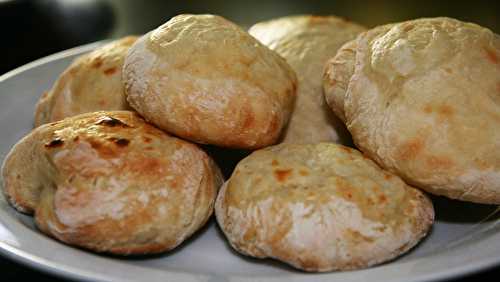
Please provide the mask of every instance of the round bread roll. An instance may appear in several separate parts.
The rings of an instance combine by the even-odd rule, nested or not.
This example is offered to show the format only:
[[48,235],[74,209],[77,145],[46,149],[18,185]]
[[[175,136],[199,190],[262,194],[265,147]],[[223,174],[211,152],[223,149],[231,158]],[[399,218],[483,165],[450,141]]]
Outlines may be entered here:
[[169,250],[177,246],[202,226],[211,215],[218,187],[222,184],[220,171],[209,157],[195,145],[169,135],[147,123],[135,113],[124,111],[87,113],[38,127],[16,144],[6,158],[2,170],[5,193],[9,202],[19,211],[34,214],[37,226],[45,233],[66,243],[99,252],[105,252],[122,255],[156,253]]
[[337,52],[336,56],[329,60],[325,66],[323,80],[324,93],[325,99],[328,105],[338,118],[345,123],[346,121],[343,104],[344,104],[344,99],[350,79],[354,71],[356,40],[352,40],[341,47]]
[[126,58],[123,72],[128,103],[148,120],[163,129],[180,137],[197,142],[235,148],[252,149],[269,145],[277,142],[281,131],[288,121],[295,100],[296,84],[296,76],[288,64],[278,55],[260,43],[236,25],[221,17],[212,15],[179,15],[139,39],[131,48]]
[[359,36],[356,40],[345,45],[327,67],[324,79],[325,96],[335,112],[341,112],[357,146],[366,154],[382,166],[396,173],[412,185],[419,187],[431,193],[465,201],[490,204],[500,204],[500,105],[500,37],[484,27],[448,18],[427,18],[378,27]]
[[220,191],[216,203],[216,216],[219,224],[233,248],[243,254],[259,258],[274,258],[306,271],[323,271],[357,269],[388,261],[407,251],[418,243],[428,232],[434,220],[434,211],[431,201],[418,190],[407,185],[398,177],[381,169],[373,162],[354,149],[332,143],[304,144],[282,144],[256,151],[239,163],[233,174]]
[[290,16],[256,24],[250,28],[249,33],[286,59],[298,76],[298,86],[296,104],[289,123],[282,137],[284,143],[309,143],[328,142],[351,143],[349,134],[344,125],[332,112],[325,102],[322,85],[323,68],[326,61],[335,55],[337,51],[345,42],[354,39],[356,35],[366,29],[359,25],[334,16],[317,16],[305,15],[303,16]]
[[113,41],[96,49],[92,52],[83,55],[78,58],[64,71],[55,83],[52,89],[42,95],[36,106],[35,113],[35,126],[39,126],[46,123],[60,120],[78,114],[103,110],[125,110],[130,109],[126,100],[124,93],[124,88],[121,80],[121,76],[124,59],[127,52],[131,45],[136,41],[137,37],[133,36],[128,36],[119,40]]

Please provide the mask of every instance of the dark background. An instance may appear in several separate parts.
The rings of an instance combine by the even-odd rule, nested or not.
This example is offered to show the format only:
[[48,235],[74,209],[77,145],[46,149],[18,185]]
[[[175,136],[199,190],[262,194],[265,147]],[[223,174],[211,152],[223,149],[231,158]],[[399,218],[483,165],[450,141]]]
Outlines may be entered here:
[[[256,0],[252,1],[211,0],[199,1],[172,1],[102,0],[98,1],[80,0],[0,0],[0,30],[2,39],[0,45],[0,74],[41,57],[76,46],[95,41],[110,38],[118,38],[128,34],[142,34],[158,26],[179,13],[209,13],[221,15],[247,28],[259,21],[292,14],[314,14],[325,15],[332,14],[344,17],[370,27],[390,22],[394,22],[421,17],[446,16],[476,23],[500,33],[500,19],[499,15],[500,1],[381,1],[357,1],[353,0],[339,1],[330,0],[318,1],[293,1],[289,0],[265,1]],[[33,279],[37,281],[64,281],[58,278],[35,271],[0,257],[0,276],[2,281]],[[482,281],[486,279],[500,276],[500,267],[467,276],[454,281]]]
[[1,34],[0,55],[0,74],[38,58],[66,49],[86,43],[108,38],[116,38],[129,34],[141,34],[153,29],[179,13],[206,13],[219,14],[245,27],[249,27],[259,21],[292,14],[302,14],[307,13],[324,15],[331,14],[338,15],[371,27],[381,24],[422,17],[445,16],[454,17],[461,20],[474,22],[500,33],[500,19],[498,15],[500,1],[426,1],[384,1],[380,0],[368,1],[346,0],[341,1],[329,0],[316,0],[302,1],[284,0],[266,1],[262,0],[244,1],[218,0],[190,1],[175,1],[155,0],[151,1],[121,0],[0,0],[0,28]]

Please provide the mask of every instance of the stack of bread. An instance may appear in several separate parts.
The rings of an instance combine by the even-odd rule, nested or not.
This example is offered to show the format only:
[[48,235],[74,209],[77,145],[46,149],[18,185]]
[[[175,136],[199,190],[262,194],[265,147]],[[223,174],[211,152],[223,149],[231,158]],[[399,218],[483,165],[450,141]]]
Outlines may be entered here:
[[[139,38],[130,36],[107,44],[75,60],[40,99],[35,112],[35,129],[14,146],[4,162],[2,170],[5,196],[18,211],[33,214],[38,228],[45,233],[65,243],[98,252],[126,255],[158,253],[175,248],[205,224],[215,210],[218,224],[232,248],[245,255],[261,258],[275,258],[302,270],[314,272],[363,268],[391,260],[412,248],[431,230],[435,211],[425,192],[460,200],[488,204],[500,204],[500,135],[495,129],[500,126],[500,37],[484,27],[448,18],[428,18],[380,26],[369,30],[357,24],[332,16],[292,16],[255,24],[248,32],[222,17],[211,15],[180,15]],[[252,152],[237,164],[229,178],[224,181],[220,167],[227,169],[228,164],[216,155],[236,149]],[[206,145],[219,149],[207,154]]]

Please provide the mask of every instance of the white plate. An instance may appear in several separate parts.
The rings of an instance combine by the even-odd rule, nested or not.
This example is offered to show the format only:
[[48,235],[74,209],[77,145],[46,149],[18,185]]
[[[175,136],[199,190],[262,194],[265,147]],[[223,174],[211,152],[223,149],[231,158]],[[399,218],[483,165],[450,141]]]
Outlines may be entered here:
[[[281,281],[289,282],[310,280],[331,282],[340,281],[429,281],[459,276],[500,264],[500,226],[496,206],[487,206],[451,201],[441,198],[433,198],[437,216],[437,221],[430,235],[410,253],[394,261],[365,270],[318,274],[309,274],[296,271],[283,264],[269,260],[256,260],[247,258],[237,254],[230,249],[213,220],[202,230],[176,250],[162,255],[127,259],[98,255],[62,244],[40,233],[36,228],[31,217],[20,214],[8,205],[2,195],[0,199],[0,253],[17,261],[47,272],[75,279],[98,281]],[[32,127],[34,105],[42,92],[50,88],[57,77],[75,57],[96,47],[100,43],[95,43],[56,54],[24,66],[0,77],[0,160],[3,160],[11,146],[29,131]]]

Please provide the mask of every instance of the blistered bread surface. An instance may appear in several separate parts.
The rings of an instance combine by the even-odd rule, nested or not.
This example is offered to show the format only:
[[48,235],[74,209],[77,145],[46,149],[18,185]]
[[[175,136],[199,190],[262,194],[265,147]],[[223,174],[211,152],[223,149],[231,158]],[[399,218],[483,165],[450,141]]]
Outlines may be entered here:
[[216,207],[217,220],[232,247],[243,254],[259,258],[275,258],[305,271],[325,271],[355,269],[371,266],[394,258],[410,249],[430,230],[434,217],[432,203],[423,193],[407,185],[397,176],[383,170],[356,150],[330,142],[311,145],[281,144],[256,151],[239,163],[231,177],[224,185],[217,198]]
[[162,252],[176,247],[204,224],[212,213],[217,190],[222,181],[220,171],[209,157],[195,145],[169,135],[147,123],[135,113],[126,111],[88,113],[38,127],[16,144],[6,158],[2,170],[5,193],[9,202],[20,211],[33,214],[37,225],[43,232],[68,244],[101,252],[120,254],[141,254]]
[[350,55],[340,51],[337,56],[341,65],[331,65],[326,71],[324,84],[327,98],[333,101],[330,105],[337,111],[345,113],[345,120],[356,144],[368,155],[384,167],[398,174],[410,183],[432,193],[457,199],[481,203],[500,204],[500,133],[500,43],[500,37],[488,29],[477,25],[448,18],[429,18],[378,27],[359,36],[351,46],[344,48]]
[[322,86],[322,79],[324,66],[327,60],[335,56],[336,52],[344,43],[353,39],[366,28],[355,23],[333,16],[320,16],[305,15],[301,16],[290,16],[259,23],[250,28],[249,33],[286,59],[297,74],[298,80],[297,100],[288,126],[282,136],[284,143],[307,143],[332,142],[349,143],[348,133],[344,125],[331,111],[325,102]]
[[136,41],[137,37],[133,36],[128,36],[121,39],[113,41],[104,45],[89,53],[78,57],[60,76],[56,81],[51,89],[43,94],[36,105],[35,114],[35,126],[56,121],[79,114],[103,110],[126,110],[130,109],[126,101],[123,84],[121,79],[124,59],[131,45]]
[[221,17],[212,15],[179,15],[139,39],[132,47],[126,59],[124,69],[124,80],[128,100],[133,108],[150,121],[159,127],[178,136],[197,142],[235,148],[259,148],[276,142],[283,127],[287,124],[294,102],[297,82],[295,74],[285,60],[259,42],[235,24]]

